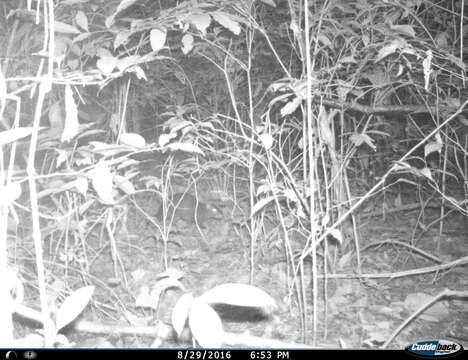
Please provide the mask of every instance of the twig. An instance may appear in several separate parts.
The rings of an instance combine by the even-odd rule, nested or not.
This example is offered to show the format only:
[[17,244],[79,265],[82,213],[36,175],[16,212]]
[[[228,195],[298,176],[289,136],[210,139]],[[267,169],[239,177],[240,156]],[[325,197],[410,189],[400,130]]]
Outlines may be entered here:
[[[387,177],[397,169],[396,164],[390,168],[372,188],[358,200],[328,228],[316,239],[309,249],[302,254],[301,259],[302,261],[313,252],[316,247],[330,235],[332,231],[336,228],[354,211],[363,204],[363,202],[376,192],[385,182]],[[458,108],[458,110],[448,117],[446,120],[441,123],[433,130],[401,157],[398,162],[400,163],[404,161],[419,148],[429,139],[437,133],[442,128],[458,116],[468,104],[468,99]],[[296,269],[297,274],[298,269]]]
[[382,346],[382,348],[386,348],[389,344],[408,324],[419,315],[434,304],[440,300],[447,298],[468,298],[468,291],[454,291],[446,289],[431,299],[417,310],[396,329]]
[[440,110],[434,107],[430,107],[423,105],[396,105],[374,106],[363,105],[356,102],[344,102],[337,99],[326,99],[314,98],[314,103],[320,103],[331,108],[351,110],[360,112],[368,115],[372,114],[376,115],[383,114],[400,114],[423,113],[436,112],[434,111]]
[[[436,201],[432,201],[422,206],[420,202],[406,204],[388,209],[384,210],[385,215],[395,213],[397,212],[410,211],[422,208],[422,207],[427,208],[439,208],[443,206],[460,211],[460,206],[464,203],[456,204],[456,205],[447,201],[445,204],[440,203]],[[376,216],[379,214],[371,211],[365,212],[359,214],[361,218],[364,218]]]
[[401,241],[386,239],[388,240],[376,241],[371,243],[362,249],[361,251],[364,251],[372,247],[380,246],[386,244],[397,245],[408,248],[409,249],[439,264],[443,263],[440,259],[419,248]]
[[[411,276],[424,274],[448,269],[457,266],[468,264],[468,256],[466,256],[448,263],[439,265],[404,271],[400,272],[392,273],[363,274],[327,274],[326,277],[329,278],[336,278],[334,279],[343,278],[389,278],[393,279],[407,276]],[[324,278],[326,275],[319,275],[320,278]]]
[[[83,320],[79,320],[73,328],[78,331],[95,334],[118,335],[134,335],[154,337],[167,341],[174,340],[176,336],[172,326],[160,321],[154,326],[122,326],[110,325]],[[239,334],[224,332],[223,345],[228,346],[242,346],[268,348],[318,348],[302,344],[290,342],[286,342],[278,340],[251,335],[247,333]]]

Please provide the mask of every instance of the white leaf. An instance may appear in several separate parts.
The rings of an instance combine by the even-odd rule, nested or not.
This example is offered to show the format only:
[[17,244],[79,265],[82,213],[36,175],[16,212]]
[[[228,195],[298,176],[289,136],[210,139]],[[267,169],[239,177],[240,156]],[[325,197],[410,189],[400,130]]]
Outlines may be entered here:
[[263,145],[266,150],[272,149],[271,148],[272,146],[274,141],[272,136],[269,134],[264,133],[266,134],[261,134],[260,133],[259,138]]
[[76,22],[78,26],[79,26],[84,30],[88,32],[89,30],[88,24],[88,20],[86,15],[83,11],[79,11],[76,13],[75,20]]
[[[162,147],[167,145],[170,141],[176,137],[178,135],[175,133],[167,133],[169,134],[164,134],[160,135],[159,139],[158,140],[158,145]],[[0,134],[1,136],[1,132]]]
[[357,62],[353,55],[348,55],[350,56],[346,56],[339,59],[339,63],[344,64],[356,64]]
[[182,131],[184,134],[193,128],[193,123],[187,120],[184,120],[181,116],[175,116],[163,123],[163,126],[166,130],[166,128],[170,129],[171,133],[177,134],[178,131]]
[[17,128],[0,132],[0,146],[3,145],[11,143],[28,136],[31,135],[33,128],[31,127],[21,127]]
[[138,79],[147,81],[147,78],[145,73],[143,69],[139,66],[134,66],[130,68],[126,71],[130,73],[131,72],[135,73]]
[[98,195],[100,199],[103,203],[107,205],[111,205],[115,203],[113,196],[113,176],[107,164],[103,163],[99,163],[96,168],[91,178],[93,187]]
[[62,133],[61,142],[65,142],[69,141],[78,134],[79,125],[78,118],[78,112],[76,104],[73,97],[73,93],[71,89],[70,85],[66,85],[65,90],[65,115],[66,113],[65,120],[64,129]]
[[425,90],[427,91],[429,90],[429,86],[430,76],[433,71],[432,68],[432,59],[433,57],[432,52],[430,49],[426,51],[426,56],[423,61],[423,68],[425,83]]
[[96,65],[97,67],[104,75],[109,76],[115,68],[119,60],[112,56],[104,56],[97,60]]
[[58,333],[60,329],[61,329],[73,321],[84,309],[89,302],[94,292],[95,288],[94,286],[87,286],[79,289],[75,291],[71,294],[65,300],[62,304],[57,312],[56,319],[56,332]]
[[274,200],[274,197],[272,196],[268,196],[270,197],[263,198],[254,204],[254,206],[251,211],[251,216],[255,215],[256,213],[262,209],[269,203]]
[[426,144],[424,148],[424,156],[426,157],[430,154],[434,152],[441,152],[442,148],[443,145],[441,143],[434,141]]
[[270,7],[276,8],[276,4],[275,4],[274,0],[259,0],[262,2],[267,5],[272,6]]
[[11,203],[19,198],[22,192],[22,191],[20,183],[16,182],[12,182],[4,186],[0,186],[0,204],[5,205],[10,205]]
[[65,164],[68,159],[68,152],[64,150],[60,149],[55,149],[57,155],[55,159],[56,163],[56,167],[59,168],[64,164]]
[[236,35],[240,34],[241,29],[238,23],[232,19],[231,15],[227,13],[220,11],[216,11],[211,13],[211,15],[214,19],[217,22],[221,25],[229,30]]
[[157,29],[152,29],[150,33],[150,41],[151,47],[154,52],[158,52],[159,51],[163,48],[166,41],[166,36],[167,34],[165,30]]
[[193,24],[203,35],[206,35],[206,31],[208,27],[209,27],[211,22],[211,18],[208,14],[204,13],[196,13],[191,15],[190,15],[187,20]]
[[319,33],[317,37],[317,40],[327,47],[331,49],[333,49],[333,46],[329,38],[323,33]]
[[86,3],[90,1],[91,0],[64,0],[59,4],[64,5],[73,5]]
[[350,137],[350,141],[357,147],[361,146],[364,143],[368,145],[370,147],[375,151],[376,151],[376,147],[374,143],[374,141],[369,135],[362,133],[353,133]]
[[[283,192],[284,196],[290,201],[296,203],[300,203],[296,193],[293,189],[285,189]],[[321,220],[324,221],[326,220]]]
[[173,151],[182,151],[192,153],[196,153],[202,155],[204,155],[203,151],[196,145],[190,143],[174,142],[176,143],[171,143],[167,145],[168,148]]
[[391,170],[396,172],[397,171],[406,171],[412,168],[411,167],[407,162],[395,162]]
[[254,286],[237,283],[226,283],[211,289],[204,293],[200,298],[203,301],[209,304],[224,304],[236,306],[263,308],[276,308],[276,301],[268,294],[264,291]]
[[184,55],[187,55],[193,48],[194,40],[193,36],[189,34],[185,34],[182,38],[182,49],[181,49]]
[[343,237],[341,231],[338,229],[336,228],[331,230],[330,235],[331,236],[341,245],[343,244]]
[[378,53],[376,60],[375,58],[375,63],[376,63],[388,56],[396,52],[399,47],[399,43],[395,41],[394,41],[389,44],[381,48]]
[[125,133],[121,135],[120,140],[120,144],[131,146],[137,148],[142,148],[146,146],[146,142],[144,138],[140,135],[135,133]]
[[78,178],[72,182],[73,187],[78,191],[81,195],[86,196],[88,189],[88,182],[86,178],[84,177],[80,177]]
[[322,107],[320,107],[319,121],[320,135],[321,139],[325,144],[334,149],[335,147],[335,138],[334,134],[332,130],[332,121],[333,117],[331,113],[330,114]]
[[193,297],[192,293],[188,293],[181,296],[174,307],[172,311],[171,318],[171,323],[179,338],[185,326],[189,312],[191,306],[193,302]]
[[122,11],[129,7],[135,3],[139,1],[140,0],[122,0],[119,4],[114,14],[117,14]]
[[60,33],[68,34],[72,34],[76,35],[81,33],[80,30],[73,26],[62,22],[56,21],[54,23],[55,28],[55,32]]
[[224,332],[221,320],[216,312],[207,304],[199,299],[195,299],[192,304],[189,314],[189,326],[193,336],[200,346],[207,348],[219,348],[223,345]]
[[133,55],[125,57],[119,59],[116,65],[120,71],[122,71],[126,70],[131,67],[135,66],[137,64],[141,61],[141,57],[140,57],[136,55]]
[[415,32],[412,26],[410,25],[390,25],[390,29],[395,31],[406,35],[413,38],[416,36]]
[[114,44],[113,42],[114,49],[117,49],[119,46],[127,44],[132,33],[131,31],[125,30],[119,30],[114,39]]
[[[258,187],[256,192],[256,196],[259,196],[264,194],[268,194],[274,191],[275,189],[274,185],[266,183],[263,183]],[[270,201],[274,198],[270,198],[270,200],[268,201]]]
[[73,38],[73,43],[77,43],[85,40],[94,35],[93,33],[82,33]]
[[118,6],[115,12],[110,16],[106,19],[105,24],[107,28],[109,28],[113,25],[115,18],[119,13],[132,5],[138,1],[140,0],[122,0]]
[[429,179],[433,181],[434,180],[432,176],[431,169],[427,167],[426,167],[419,170],[420,175]]
[[300,97],[295,97],[284,106],[280,111],[282,117],[292,114],[299,106],[301,104],[302,100]]
[[133,194],[137,191],[136,190],[133,184],[127,179],[123,176],[119,175],[115,175],[114,177],[114,181],[117,187],[122,190],[125,194],[129,195]]

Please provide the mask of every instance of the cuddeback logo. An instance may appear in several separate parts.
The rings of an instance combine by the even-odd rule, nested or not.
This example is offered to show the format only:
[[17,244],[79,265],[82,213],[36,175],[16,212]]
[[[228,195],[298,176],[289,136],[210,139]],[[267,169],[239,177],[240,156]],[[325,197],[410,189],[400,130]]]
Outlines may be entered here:
[[412,344],[408,345],[405,350],[411,354],[416,356],[423,357],[444,357],[455,356],[463,351],[463,346],[457,343],[445,340],[432,340],[428,341],[422,341]]

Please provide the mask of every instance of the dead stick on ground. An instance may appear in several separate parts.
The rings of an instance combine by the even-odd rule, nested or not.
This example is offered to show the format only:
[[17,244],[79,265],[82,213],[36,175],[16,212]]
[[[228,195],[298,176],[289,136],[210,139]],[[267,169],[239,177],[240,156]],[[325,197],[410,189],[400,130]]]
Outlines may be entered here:
[[[155,337],[165,341],[175,339],[175,332],[171,326],[165,323],[160,321],[154,326],[123,326],[103,324],[84,320],[79,320],[74,326],[75,331],[98,334],[100,333],[108,335],[137,335],[142,336]],[[320,348],[318,347],[313,347],[303,344],[288,342],[251,335],[247,333],[237,334],[225,332],[223,342],[224,346],[243,346],[263,348],[299,348],[303,349]]]
[[427,309],[440,300],[447,298],[468,298],[468,291],[454,291],[446,289],[440,293],[433,298],[421,307],[416,311],[396,329],[393,333],[382,346],[382,348],[386,348],[393,339],[413,320]]
[[[409,276],[419,275],[428,273],[441,271],[468,264],[468,256],[466,256],[447,263],[434,266],[420,268],[393,273],[387,273],[365,274],[326,274],[327,278],[331,279],[346,278],[348,279],[353,278],[387,278],[394,279]],[[326,275],[319,275],[319,278],[323,278]]]

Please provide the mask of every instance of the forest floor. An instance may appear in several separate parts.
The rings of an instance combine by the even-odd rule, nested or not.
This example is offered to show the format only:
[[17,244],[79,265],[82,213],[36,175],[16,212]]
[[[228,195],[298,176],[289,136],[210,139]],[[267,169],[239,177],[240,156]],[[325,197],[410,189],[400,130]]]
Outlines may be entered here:
[[[384,217],[377,212],[359,221],[360,274],[391,274],[387,276],[357,277],[357,260],[354,241],[347,239],[337,253],[326,281],[320,279],[317,305],[316,346],[330,348],[378,348],[388,339],[398,326],[432,298],[445,289],[468,290],[468,268],[464,266],[410,275],[404,275],[405,271],[437,266],[448,263],[468,255],[466,225],[462,216],[452,215],[444,224],[443,236],[439,239],[439,229],[435,227],[428,229],[418,238],[421,228],[417,225],[418,211],[394,212]],[[84,280],[97,286],[92,303],[81,317],[91,321],[126,326],[138,324],[150,326],[158,320],[170,324],[172,308],[183,293],[190,292],[197,296],[218,285],[229,283],[249,283],[251,266],[250,240],[224,220],[212,220],[203,232],[209,247],[203,246],[197,226],[178,221],[166,249],[167,267],[177,274],[183,288],[161,286],[160,274],[165,271],[164,246],[155,234],[154,225],[133,209],[129,207],[125,227],[116,238],[116,253],[112,256],[111,246],[99,236],[91,237],[86,246],[91,258],[87,272],[69,264],[66,274],[60,266],[51,271],[51,287],[70,288]],[[254,256],[254,285],[271,295],[279,306],[270,316],[243,314],[242,309],[222,314],[224,331],[240,334],[247,332],[262,338],[282,341],[286,344],[313,344],[313,301],[310,262],[307,262],[300,280],[305,284],[305,312],[308,316],[303,319],[295,291],[290,293],[292,274],[287,278],[287,264],[280,240],[269,239],[257,244]],[[413,342],[434,339],[444,339],[468,345],[468,301],[454,299],[446,299],[436,303],[409,323],[388,346],[401,349]],[[149,336],[130,335],[89,334],[74,331],[72,326],[66,334],[76,347],[150,347],[154,340]],[[142,307],[142,294],[152,291],[160,286],[160,297],[147,307]],[[150,215],[153,205],[151,197],[142,197],[135,202]],[[186,340],[182,342],[173,340],[161,343],[161,347],[188,347],[192,344]],[[436,211],[428,210],[418,222],[428,224],[438,216]],[[21,323],[17,330],[24,335],[31,331],[26,324]],[[430,258],[414,251],[414,248],[432,254]],[[49,257],[51,263],[61,259]],[[438,241],[441,249],[437,255]]]

